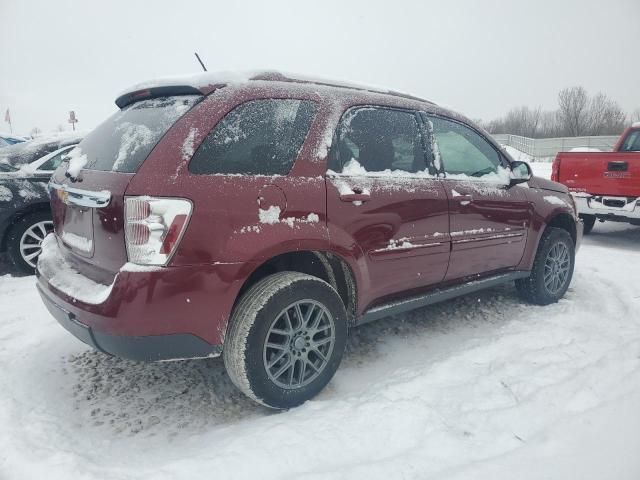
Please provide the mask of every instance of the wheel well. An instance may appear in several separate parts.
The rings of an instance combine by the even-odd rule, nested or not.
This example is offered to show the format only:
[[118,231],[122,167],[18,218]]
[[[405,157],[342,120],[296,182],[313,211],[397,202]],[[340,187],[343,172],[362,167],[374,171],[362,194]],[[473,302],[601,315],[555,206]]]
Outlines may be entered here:
[[15,224],[21,219],[30,214],[42,212],[51,212],[49,205],[42,203],[38,203],[34,204],[28,205],[14,213],[8,220],[4,230],[2,233],[2,238],[0,242],[0,251],[7,251],[7,242],[10,231]]
[[576,224],[574,219],[571,215],[564,213],[560,213],[552,218],[547,224],[547,228],[550,227],[560,228],[566,230],[571,236],[575,245],[577,239]]
[[356,284],[354,275],[349,265],[341,258],[329,252],[315,251],[298,251],[283,254],[272,258],[261,265],[250,275],[241,288],[236,300],[236,304],[243,293],[258,281],[267,276],[282,271],[293,271],[307,274],[321,279],[332,285],[342,299],[350,321],[355,318],[356,306]]

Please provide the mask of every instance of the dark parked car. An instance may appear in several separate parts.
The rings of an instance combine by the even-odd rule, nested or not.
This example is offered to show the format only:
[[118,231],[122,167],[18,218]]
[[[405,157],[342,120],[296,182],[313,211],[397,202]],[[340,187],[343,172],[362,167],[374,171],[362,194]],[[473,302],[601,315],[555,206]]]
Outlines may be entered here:
[[26,273],[33,273],[41,249],[40,245],[46,234],[53,230],[47,183],[53,172],[61,162],[64,155],[82,139],[77,135],[60,135],[51,137],[40,138],[3,148],[0,153],[0,251],[7,252],[12,261],[19,270]]
[[49,311],[72,334],[100,351],[136,360],[169,360],[223,355],[230,378],[246,395],[271,408],[289,408],[314,396],[329,382],[341,360],[349,327],[513,280],[525,300],[542,305],[558,301],[569,287],[582,231],[571,196],[565,186],[532,176],[528,164],[512,160],[490,136],[462,116],[424,100],[396,93],[265,73],[243,80],[209,76],[139,85],[115,100],[121,110],[91,132],[53,176],[50,185],[56,235],[47,236],[38,265],[38,288]]

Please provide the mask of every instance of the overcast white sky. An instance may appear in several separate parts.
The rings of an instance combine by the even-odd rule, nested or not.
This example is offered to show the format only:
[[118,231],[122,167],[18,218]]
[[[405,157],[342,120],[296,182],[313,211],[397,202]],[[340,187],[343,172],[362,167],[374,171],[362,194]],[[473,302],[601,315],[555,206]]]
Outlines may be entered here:
[[267,68],[382,85],[415,94],[452,107],[473,118],[491,119],[520,104],[554,109],[559,88],[581,84],[591,92],[602,91],[618,101],[627,112],[640,107],[640,0],[549,0],[527,1],[468,0],[306,1],[144,1],[0,0],[0,130],[8,130],[3,113],[10,107],[15,132],[27,134],[34,125],[48,131],[61,124],[67,127],[68,110],[75,109],[81,130],[93,128],[116,108],[113,102],[118,92],[131,84],[151,78],[200,71],[192,52],[199,51],[210,71]]

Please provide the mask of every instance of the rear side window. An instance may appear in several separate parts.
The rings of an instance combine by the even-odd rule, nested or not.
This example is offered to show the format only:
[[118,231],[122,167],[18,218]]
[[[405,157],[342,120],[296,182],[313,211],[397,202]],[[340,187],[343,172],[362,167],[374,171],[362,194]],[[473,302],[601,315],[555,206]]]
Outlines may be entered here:
[[190,172],[197,174],[246,174],[263,175],[288,174],[304,142],[315,113],[315,105],[312,101],[284,99],[267,99],[250,101],[239,106],[227,114],[209,134],[195,153],[189,165]]
[[203,97],[198,95],[189,95],[157,98],[139,101],[124,108],[110,117],[84,138],[78,147],[87,158],[85,169],[131,173],[136,172],[140,166],[158,142],[172,125],[198,101]]
[[630,133],[625,140],[621,151],[640,151],[640,130],[635,130]]
[[367,172],[402,171],[414,173],[425,169],[425,156],[416,117],[413,113],[385,108],[364,107],[351,110],[344,115],[340,123],[338,137],[331,160],[330,168],[339,173],[355,173],[363,170]]

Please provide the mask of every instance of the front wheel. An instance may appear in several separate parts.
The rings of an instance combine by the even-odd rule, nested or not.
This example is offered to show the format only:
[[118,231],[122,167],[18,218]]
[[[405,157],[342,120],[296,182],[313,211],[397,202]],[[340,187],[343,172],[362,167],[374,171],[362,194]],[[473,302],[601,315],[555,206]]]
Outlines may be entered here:
[[258,282],[244,294],[235,308],[230,322],[223,349],[223,356],[226,369],[233,383],[249,397],[268,407],[282,409],[294,407],[314,397],[327,385],[340,364],[347,338],[347,323],[344,305],[334,288],[319,278],[296,272],[281,272],[269,276]]
[[572,278],[575,261],[575,246],[572,238],[566,230],[557,228],[547,228],[540,241],[530,276],[516,281],[516,287],[521,297],[532,303],[540,305],[546,305],[557,302],[566,293]]

